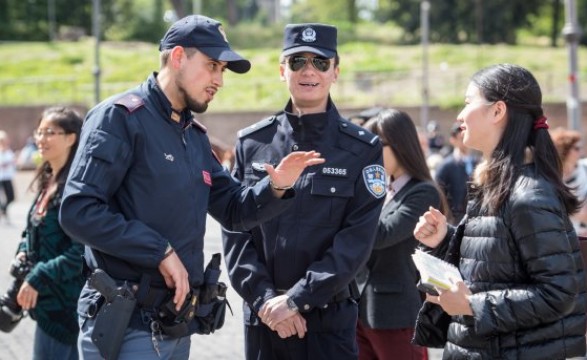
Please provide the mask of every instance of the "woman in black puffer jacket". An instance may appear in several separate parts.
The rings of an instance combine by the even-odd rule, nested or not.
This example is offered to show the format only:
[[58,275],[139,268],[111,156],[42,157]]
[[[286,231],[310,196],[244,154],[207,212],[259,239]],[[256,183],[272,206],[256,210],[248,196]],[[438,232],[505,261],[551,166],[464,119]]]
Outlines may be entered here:
[[[452,290],[440,292],[440,296],[427,296],[427,302],[440,305],[451,317],[443,359],[562,359],[586,355],[585,276],[578,241],[568,215],[578,210],[578,202],[561,180],[561,164],[548,132],[548,125],[543,114],[541,89],[532,74],[519,66],[503,64],[483,69],[474,75],[465,95],[465,107],[458,116],[464,135],[465,145],[483,152],[483,162],[477,167],[469,195],[467,214],[459,226],[459,232],[447,226],[446,219],[437,209],[431,209],[422,216],[414,231],[415,238],[433,250],[434,255],[445,259],[448,249],[458,248],[458,265],[464,281],[456,283]],[[425,304],[418,318],[416,339],[427,339],[429,334],[425,332],[428,311],[436,305]]]

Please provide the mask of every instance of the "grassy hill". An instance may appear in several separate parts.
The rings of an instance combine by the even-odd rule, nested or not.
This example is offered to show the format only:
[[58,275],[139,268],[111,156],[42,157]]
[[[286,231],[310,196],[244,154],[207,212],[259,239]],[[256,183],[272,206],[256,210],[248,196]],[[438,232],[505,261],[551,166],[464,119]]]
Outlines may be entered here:
[[[77,42],[35,43],[0,43],[0,106],[30,104],[81,103],[91,107],[94,103],[94,75],[95,43],[90,38]],[[430,105],[460,106],[468,79],[477,69],[491,64],[503,62],[517,63],[532,70],[543,87],[545,101],[563,101],[568,92],[567,73],[567,51],[565,47],[553,48],[543,46],[431,45],[429,49],[429,83]],[[332,92],[339,106],[365,107],[375,105],[413,105],[421,103],[422,75],[422,48],[418,46],[397,46],[369,43],[349,42],[338,47],[341,57],[341,75]],[[248,49],[239,51],[253,62],[253,69],[243,76],[226,71],[224,87],[210,106],[209,111],[265,110],[281,108],[287,99],[287,90],[278,75],[278,59],[280,48],[268,48]],[[150,72],[159,69],[157,45],[142,43],[109,43],[101,45],[101,99],[140,83]],[[587,49],[581,49],[579,59],[587,59]],[[587,64],[581,63],[581,74],[587,74]],[[586,79],[582,79],[581,88],[587,92]]]

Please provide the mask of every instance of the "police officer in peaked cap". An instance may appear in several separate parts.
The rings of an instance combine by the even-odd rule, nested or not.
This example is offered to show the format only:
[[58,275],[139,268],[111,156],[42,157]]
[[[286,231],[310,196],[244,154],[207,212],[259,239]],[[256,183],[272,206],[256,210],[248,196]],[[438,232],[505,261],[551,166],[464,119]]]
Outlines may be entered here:
[[283,110],[240,131],[236,149],[236,163],[233,175],[246,185],[253,186],[267,175],[261,164],[278,162],[293,151],[316,149],[325,159],[325,163],[307,168],[293,186],[296,192],[295,204],[278,216],[247,232],[223,231],[226,259],[232,285],[244,300],[246,359],[356,359],[358,355],[355,333],[357,318],[357,294],[354,278],[357,271],[367,259],[373,246],[375,229],[386,192],[384,169],[382,165],[382,145],[375,135],[341,117],[330,96],[330,89],[339,76],[339,57],[337,51],[337,28],[326,24],[307,23],[286,25],[280,61],[280,75],[289,90],[290,98]]

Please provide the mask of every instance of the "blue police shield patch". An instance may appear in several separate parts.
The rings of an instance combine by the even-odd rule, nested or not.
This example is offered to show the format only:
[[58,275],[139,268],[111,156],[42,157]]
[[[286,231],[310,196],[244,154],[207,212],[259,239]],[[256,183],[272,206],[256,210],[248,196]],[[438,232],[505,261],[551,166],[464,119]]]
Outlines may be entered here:
[[362,170],[363,178],[366,186],[369,192],[377,198],[380,198],[386,195],[386,179],[385,172],[384,168],[380,165],[369,165]]

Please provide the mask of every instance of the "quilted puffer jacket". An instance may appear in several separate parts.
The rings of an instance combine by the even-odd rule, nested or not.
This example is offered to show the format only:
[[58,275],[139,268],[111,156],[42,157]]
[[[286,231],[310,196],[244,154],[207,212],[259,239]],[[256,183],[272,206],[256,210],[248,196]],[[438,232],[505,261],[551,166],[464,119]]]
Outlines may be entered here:
[[510,197],[502,207],[498,216],[485,216],[474,201],[470,203],[461,243],[459,268],[473,295],[469,298],[474,316],[454,316],[448,330],[448,338],[443,355],[443,359],[544,359],[553,360],[586,355],[586,307],[585,278],[583,263],[577,238],[563,205],[549,182],[536,174],[533,165],[526,165],[523,169],[515,184]]

